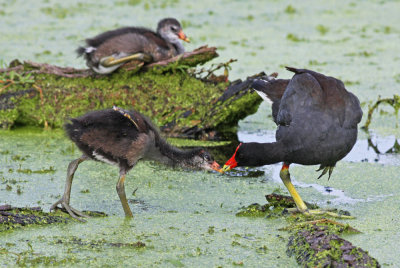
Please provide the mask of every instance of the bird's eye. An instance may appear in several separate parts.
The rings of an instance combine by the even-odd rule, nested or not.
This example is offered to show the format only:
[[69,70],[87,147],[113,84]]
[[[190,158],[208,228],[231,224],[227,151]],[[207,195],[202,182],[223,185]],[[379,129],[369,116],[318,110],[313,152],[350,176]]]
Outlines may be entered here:
[[206,154],[205,156],[204,154],[204,158],[206,161],[210,161],[211,160],[210,156]]

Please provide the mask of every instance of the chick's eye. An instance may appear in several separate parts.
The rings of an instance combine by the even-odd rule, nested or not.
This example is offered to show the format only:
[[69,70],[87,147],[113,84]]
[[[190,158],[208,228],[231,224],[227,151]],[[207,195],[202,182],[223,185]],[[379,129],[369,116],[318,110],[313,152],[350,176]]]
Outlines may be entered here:
[[204,158],[206,161],[210,161],[211,159],[209,155],[205,155]]
[[177,31],[176,27],[172,26],[170,27],[171,31],[177,32],[175,31]]

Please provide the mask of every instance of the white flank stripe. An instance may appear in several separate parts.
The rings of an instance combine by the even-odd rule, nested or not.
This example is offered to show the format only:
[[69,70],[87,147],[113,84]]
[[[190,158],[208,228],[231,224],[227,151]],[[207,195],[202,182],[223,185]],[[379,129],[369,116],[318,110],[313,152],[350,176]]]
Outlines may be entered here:
[[267,96],[264,92],[258,91],[254,89],[261,98],[265,101],[270,104],[272,104],[272,102]]
[[94,151],[93,152],[93,156],[98,160],[108,164],[114,165],[118,165],[118,163],[116,162],[111,161],[103,156],[99,154]]
[[86,47],[85,49],[85,53],[89,54],[96,50],[96,48],[91,46],[90,47]]

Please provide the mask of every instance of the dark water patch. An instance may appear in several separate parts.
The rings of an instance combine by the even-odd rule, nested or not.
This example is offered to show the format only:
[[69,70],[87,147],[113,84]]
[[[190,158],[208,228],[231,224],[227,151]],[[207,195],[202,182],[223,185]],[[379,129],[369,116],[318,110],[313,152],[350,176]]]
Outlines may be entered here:
[[236,168],[231,170],[225,173],[227,176],[234,177],[254,178],[264,176],[265,173],[266,172],[259,169],[255,168],[238,167]]

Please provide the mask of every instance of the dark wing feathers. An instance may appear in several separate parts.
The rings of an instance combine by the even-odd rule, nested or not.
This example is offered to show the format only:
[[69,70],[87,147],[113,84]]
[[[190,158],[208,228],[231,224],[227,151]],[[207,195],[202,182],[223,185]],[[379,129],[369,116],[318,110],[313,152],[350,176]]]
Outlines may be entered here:
[[265,99],[265,97],[266,97],[272,101],[272,113],[274,122],[277,123],[277,115],[279,110],[280,104],[281,99],[288,84],[290,80],[286,79],[275,79],[270,81],[264,80],[257,80],[253,82],[252,87],[257,93]]
[[106,41],[117,36],[118,36],[130,33],[134,33],[143,34],[149,32],[153,33],[154,35],[158,35],[149,29],[140,27],[122,27],[124,28],[120,28],[113,30],[107,31],[96,36],[95,37],[86,39],[86,42],[88,46],[97,47],[104,43]]
[[140,133],[148,133],[148,132],[152,126],[148,126],[146,119],[139,113],[130,111],[129,113],[132,119],[135,120],[135,124],[122,114],[111,109],[96,111],[90,112],[80,117],[72,119],[64,127],[68,136],[69,136],[86,155],[92,156],[92,152],[99,149],[106,153],[110,153],[117,157],[126,155],[128,148],[138,137]]
[[297,75],[302,74],[307,74],[311,75],[320,86],[321,90],[323,94],[323,100],[321,103],[325,108],[327,110],[334,114],[339,121],[342,127],[356,126],[360,121],[362,116],[362,112],[359,106],[359,102],[356,96],[346,90],[344,85],[342,81],[333,77],[326,76],[322,74],[310,70],[304,69],[298,69],[290,67],[285,68],[293,72]]

